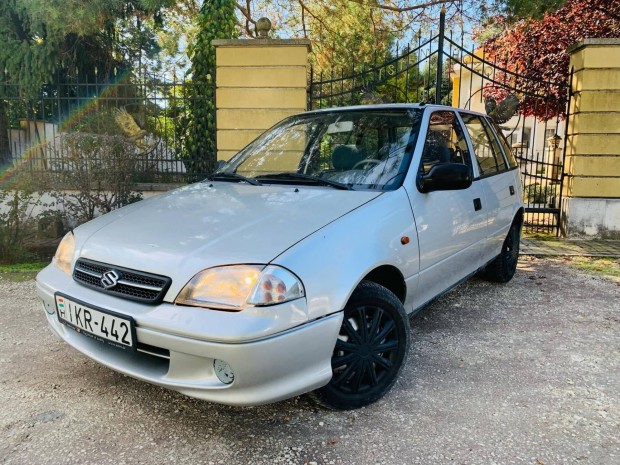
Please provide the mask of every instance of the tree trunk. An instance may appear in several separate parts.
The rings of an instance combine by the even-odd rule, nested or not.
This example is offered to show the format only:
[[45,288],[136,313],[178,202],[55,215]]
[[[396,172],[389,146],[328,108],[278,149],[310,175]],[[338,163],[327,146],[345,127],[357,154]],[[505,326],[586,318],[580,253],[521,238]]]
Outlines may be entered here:
[[7,112],[6,103],[2,100],[0,100],[0,166],[4,166],[12,161],[11,150],[9,137],[9,133],[10,129]]

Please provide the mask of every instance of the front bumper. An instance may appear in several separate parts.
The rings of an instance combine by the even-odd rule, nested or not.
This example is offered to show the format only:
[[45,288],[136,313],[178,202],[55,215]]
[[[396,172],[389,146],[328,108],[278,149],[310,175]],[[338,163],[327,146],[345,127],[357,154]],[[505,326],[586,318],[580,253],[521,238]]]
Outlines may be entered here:
[[[231,405],[259,405],[277,401],[307,392],[326,384],[332,378],[331,357],[344,313],[339,312],[314,321],[299,323],[284,330],[281,329],[282,315],[289,311],[300,315],[299,302],[283,304],[277,307],[297,306],[293,308],[262,309],[262,319],[255,315],[245,316],[245,312],[231,313],[177,306],[167,303],[149,306],[106,295],[79,285],[61,271],[51,266],[41,272],[37,279],[37,292],[42,300],[49,326],[60,338],[85,355],[121,373],[201,399]],[[54,291],[61,291],[65,294],[104,309],[132,316],[136,322],[137,341],[143,346],[162,349],[164,356],[119,349],[87,337],[60,323],[55,312]],[[226,361],[234,370],[234,381],[230,384],[221,383],[214,371],[214,359]],[[178,321],[179,310],[188,312],[185,320]],[[166,314],[172,319],[169,331],[165,327]],[[253,329],[242,335],[238,333],[239,328]],[[223,313],[229,321],[217,320]],[[235,331],[239,336],[236,343],[234,339]],[[218,328],[214,323],[225,324]],[[239,324],[234,325],[236,315]]]

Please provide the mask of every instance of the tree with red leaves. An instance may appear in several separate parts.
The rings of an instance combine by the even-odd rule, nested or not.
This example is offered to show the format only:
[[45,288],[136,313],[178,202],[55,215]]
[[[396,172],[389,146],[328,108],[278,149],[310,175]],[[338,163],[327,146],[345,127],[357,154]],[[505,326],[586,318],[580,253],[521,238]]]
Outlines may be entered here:
[[517,22],[484,44],[484,57],[507,71],[495,74],[493,81],[485,88],[484,95],[500,101],[509,93],[516,93],[521,101],[520,112],[525,116],[536,116],[540,121],[562,116],[566,107],[570,55],[567,48],[587,38],[599,38],[620,37],[620,0],[568,0],[565,6],[552,13],[545,13],[541,19],[525,19]]

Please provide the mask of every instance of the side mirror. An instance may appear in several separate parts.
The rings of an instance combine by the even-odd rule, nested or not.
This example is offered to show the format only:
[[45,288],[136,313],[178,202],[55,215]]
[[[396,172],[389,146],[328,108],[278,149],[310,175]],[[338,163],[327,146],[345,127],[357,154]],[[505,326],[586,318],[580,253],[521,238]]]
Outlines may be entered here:
[[456,190],[461,190],[466,189],[471,186],[473,176],[471,167],[458,163],[441,163],[433,166],[427,174],[419,174],[417,181],[418,190],[423,193],[435,191]]

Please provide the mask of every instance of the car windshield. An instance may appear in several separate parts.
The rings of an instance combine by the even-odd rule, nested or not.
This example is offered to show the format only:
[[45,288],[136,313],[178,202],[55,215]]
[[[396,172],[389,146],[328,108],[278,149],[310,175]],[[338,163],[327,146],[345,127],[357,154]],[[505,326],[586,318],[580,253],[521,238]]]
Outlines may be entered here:
[[244,178],[258,181],[263,184],[296,184],[329,186],[343,189],[366,190],[393,190],[401,185],[408,168],[419,128],[422,113],[420,109],[405,109],[338,111],[314,113],[289,118],[263,134],[219,169],[213,179],[240,180]]

